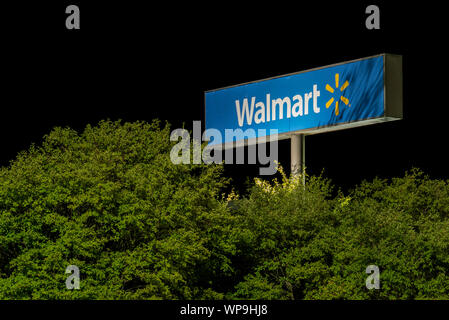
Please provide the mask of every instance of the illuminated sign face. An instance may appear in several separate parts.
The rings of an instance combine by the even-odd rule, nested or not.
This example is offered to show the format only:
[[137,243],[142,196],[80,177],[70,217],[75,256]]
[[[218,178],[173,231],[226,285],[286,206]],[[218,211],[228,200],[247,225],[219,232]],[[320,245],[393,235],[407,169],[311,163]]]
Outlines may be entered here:
[[[402,61],[400,56],[385,54],[306,71],[205,92],[206,129],[216,129],[226,138],[222,141],[226,147],[232,145],[232,140],[244,139],[249,144],[255,143],[258,132],[267,132],[271,129],[277,129],[279,139],[288,138],[291,134],[298,133],[312,134],[371,124],[383,121],[397,120],[402,118]],[[236,138],[231,135],[226,135],[226,130],[235,130],[239,129],[246,133],[243,137]]]

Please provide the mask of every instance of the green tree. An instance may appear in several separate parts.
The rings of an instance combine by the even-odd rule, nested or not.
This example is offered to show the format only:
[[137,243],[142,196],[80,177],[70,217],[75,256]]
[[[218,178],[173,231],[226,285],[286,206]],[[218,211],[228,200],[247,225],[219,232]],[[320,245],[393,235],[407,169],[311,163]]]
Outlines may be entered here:
[[[449,299],[449,182],[430,178],[414,168],[403,177],[363,182],[346,196],[323,177],[307,177],[304,186],[301,177],[287,177],[280,166],[280,180],[255,180],[246,197],[240,198],[233,192],[224,198],[222,192],[230,183],[222,174],[222,165],[174,165],[170,160],[170,152],[174,143],[169,141],[170,127],[157,121],[128,123],[103,121],[94,127],[88,126],[81,134],[67,128],[56,128],[44,138],[41,144],[19,154],[9,166],[0,169],[0,299]],[[78,265],[81,275],[80,290],[67,290],[65,269],[70,265]],[[380,290],[368,290],[365,285],[367,265],[377,265],[380,270]]]
[[[232,217],[228,214],[225,203],[218,200],[227,181],[221,176],[221,166],[191,165],[173,165],[169,156],[172,144],[169,139],[170,129],[168,125],[162,128],[159,121],[127,123],[103,121],[94,127],[89,126],[80,134],[68,128],[56,128],[44,138],[41,147],[34,146],[19,155],[10,165],[0,170],[0,299],[170,299],[223,298],[218,279],[229,277],[232,273],[229,257],[235,249],[232,237]],[[81,275],[81,290],[66,290],[65,285],[67,265],[78,265]]]
[[[247,199],[242,200],[240,208],[241,226],[248,252],[244,265],[248,266],[243,280],[237,286],[232,298],[261,299],[449,299],[449,185],[447,181],[433,180],[415,168],[402,178],[395,178],[390,181],[377,179],[371,182],[364,182],[346,197],[339,193],[337,197],[332,197],[330,182],[320,177],[310,177],[305,187],[292,178],[288,179],[284,174],[282,184],[275,181],[273,185],[258,179]],[[380,272],[380,290],[368,290],[365,285],[367,265],[378,265]]]

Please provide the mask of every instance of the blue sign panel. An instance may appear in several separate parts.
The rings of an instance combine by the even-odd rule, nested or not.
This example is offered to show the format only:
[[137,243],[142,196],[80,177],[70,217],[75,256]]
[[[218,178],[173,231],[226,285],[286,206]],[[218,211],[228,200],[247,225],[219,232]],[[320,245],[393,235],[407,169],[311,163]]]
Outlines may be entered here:
[[373,57],[349,62],[317,69],[210,91],[205,93],[206,123],[206,129],[217,129],[221,134],[225,144],[236,138],[228,138],[225,131],[239,129],[250,133],[245,139],[253,138],[259,135],[259,129],[265,129],[268,136],[270,129],[276,129],[280,136],[290,133],[315,133],[324,128],[339,130],[338,126],[351,124],[366,120],[382,118],[386,117],[385,110],[385,79],[384,75],[385,61],[385,54]]

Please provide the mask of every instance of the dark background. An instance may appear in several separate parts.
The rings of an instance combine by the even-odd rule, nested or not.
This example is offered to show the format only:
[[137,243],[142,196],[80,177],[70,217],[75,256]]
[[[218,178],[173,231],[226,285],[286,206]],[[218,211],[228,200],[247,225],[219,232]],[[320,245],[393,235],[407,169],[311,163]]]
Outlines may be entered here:
[[[69,126],[78,130],[107,118],[127,121],[160,119],[170,121],[175,129],[185,123],[188,129],[194,120],[204,120],[204,91],[211,89],[303,70],[381,53],[401,54],[403,58],[404,119],[400,121],[310,136],[306,137],[306,165],[309,173],[318,174],[324,169],[324,174],[345,190],[367,178],[399,176],[415,165],[436,178],[449,178],[446,154],[448,103],[446,11],[442,5],[428,2],[357,1],[352,2],[289,1],[236,2],[224,1],[194,2],[75,1],[42,1],[6,3],[1,6],[1,107],[2,113],[0,130],[2,149],[0,164],[5,166],[20,151],[37,142],[55,126]],[[248,176],[258,175],[258,165],[226,165],[226,173],[242,186]],[[65,7],[70,4],[78,4],[81,14],[81,30],[65,29]],[[370,3],[380,7],[380,30],[366,30],[365,25],[365,9]],[[290,161],[290,145],[288,139],[280,142],[280,162],[288,169]]]

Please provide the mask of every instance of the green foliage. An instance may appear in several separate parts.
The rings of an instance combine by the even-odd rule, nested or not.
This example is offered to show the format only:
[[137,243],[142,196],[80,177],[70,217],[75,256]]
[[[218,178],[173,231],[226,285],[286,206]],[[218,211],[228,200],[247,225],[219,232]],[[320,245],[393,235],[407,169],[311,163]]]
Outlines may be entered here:
[[[279,299],[449,299],[449,186],[447,181],[433,180],[416,169],[408,173],[402,178],[394,178],[391,182],[377,179],[369,183],[365,181],[348,196],[332,197],[329,182],[321,178],[310,178],[305,187],[295,184],[296,188],[291,188],[292,182],[281,185],[275,182],[274,192],[263,183],[257,183],[248,199],[242,200],[241,216],[247,247],[251,249],[246,262],[250,267],[245,279],[236,286],[233,298],[258,299],[272,298]],[[380,270],[380,290],[368,290],[365,285],[367,265],[376,264]]]
[[[232,217],[226,212],[225,204],[216,200],[226,183],[220,172],[220,166],[193,165],[173,165],[169,157],[172,144],[169,139],[169,126],[161,128],[157,120],[150,124],[141,122],[127,123],[104,121],[95,127],[88,126],[81,135],[70,129],[55,128],[44,140],[41,147],[33,146],[0,172],[0,299],[163,299],[222,298],[211,283],[232,271],[228,256],[235,250],[231,238]],[[65,268],[71,264],[79,266],[81,273],[81,290],[66,290],[65,285]]]
[[[288,178],[280,167],[281,180],[265,181],[257,178],[248,191],[248,196],[241,199],[233,191],[227,195],[221,194],[229,182],[222,176],[222,167],[215,165],[174,165],[170,160],[170,127],[155,121],[149,124],[144,122],[126,123],[103,121],[94,127],[89,126],[80,134],[68,128],[56,128],[44,138],[42,144],[21,153],[9,166],[0,169],[0,299],[449,299],[449,181],[431,179],[415,168],[403,177],[362,183],[347,195],[334,191],[331,182],[322,177],[307,177],[304,186],[301,177]],[[78,266],[81,273],[80,290],[66,290],[66,268],[69,264]],[[372,264],[380,267],[380,290],[368,290],[365,285],[367,266]]]

